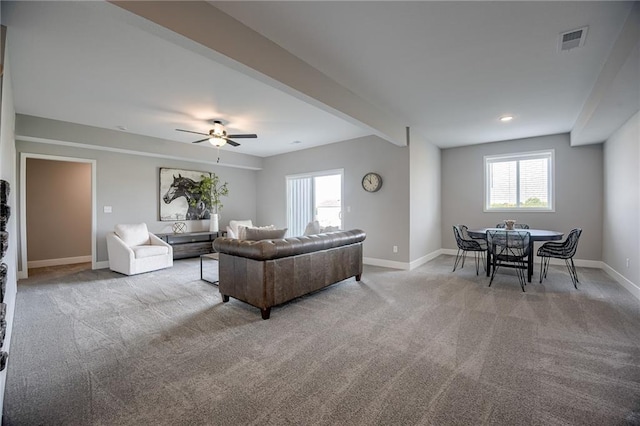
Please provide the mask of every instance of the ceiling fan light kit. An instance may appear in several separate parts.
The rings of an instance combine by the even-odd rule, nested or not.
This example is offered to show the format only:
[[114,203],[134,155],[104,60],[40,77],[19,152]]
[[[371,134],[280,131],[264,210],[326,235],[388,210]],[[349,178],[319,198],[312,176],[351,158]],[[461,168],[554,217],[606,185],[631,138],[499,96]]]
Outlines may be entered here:
[[257,138],[257,134],[236,134],[228,135],[224,126],[221,121],[214,120],[213,125],[213,129],[209,130],[209,133],[203,133],[194,131],[179,129],[175,129],[178,131],[197,134],[207,136],[206,138],[192,142],[193,143],[200,143],[205,141],[209,141],[215,147],[219,148],[227,144],[236,147],[241,145],[230,138]]

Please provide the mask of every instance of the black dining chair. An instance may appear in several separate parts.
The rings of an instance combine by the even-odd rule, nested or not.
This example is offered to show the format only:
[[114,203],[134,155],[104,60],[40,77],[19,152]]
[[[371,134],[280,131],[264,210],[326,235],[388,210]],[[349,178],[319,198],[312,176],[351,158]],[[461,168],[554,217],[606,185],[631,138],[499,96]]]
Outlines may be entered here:
[[[514,229],[530,229],[530,226],[526,224],[516,223],[514,225]],[[504,223],[500,223],[496,225],[496,228],[505,228],[506,226]]]
[[523,292],[524,292],[527,279],[527,260],[529,253],[529,246],[530,234],[525,231],[503,231],[487,230],[487,243],[489,255],[492,260],[491,263],[493,268],[489,285],[490,287],[499,267],[509,267],[514,268]]
[[461,269],[462,267],[463,269],[467,251],[474,252],[476,268],[476,274],[479,275],[479,265],[481,260],[485,270],[487,268],[485,255],[486,249],[487,251],[486,241],[479,239],[474,239],[469,236],[467,231],[468,227],[464,225],[454,225],[453,230],[458,248],[458,250],[454,264],[453,271],[455,271],[461,259],[462,261]]
[[540,280],[540,284],[547,275],[549,264],[551,258],[564,259],[571,278],[575,288],[577,289],[578,278],[577,273],[573,259],[577,249],[578,242],[582,232],[581,228],[575,228],[570,231],[565,241],[561,242],[546,242],[538,249],[537,256],[541,257]]

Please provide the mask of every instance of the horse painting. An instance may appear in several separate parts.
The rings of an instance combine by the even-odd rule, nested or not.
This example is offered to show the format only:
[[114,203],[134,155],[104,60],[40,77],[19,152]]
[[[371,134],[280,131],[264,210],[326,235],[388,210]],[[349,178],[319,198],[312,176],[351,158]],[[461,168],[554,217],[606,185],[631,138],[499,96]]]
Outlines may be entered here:
[[[210,219],[210,212],[209,208],[202,199],[202,195],[199,190],[199,182],[187,177],[178,174],[178,176],[173,175],[173,181],[162,198],[165,204],[169,204],[180,197],[184,197],[187,202],[188,208],[185,214],[184,220],[195,220]],[[177,219],[183,219],[178,216]]]

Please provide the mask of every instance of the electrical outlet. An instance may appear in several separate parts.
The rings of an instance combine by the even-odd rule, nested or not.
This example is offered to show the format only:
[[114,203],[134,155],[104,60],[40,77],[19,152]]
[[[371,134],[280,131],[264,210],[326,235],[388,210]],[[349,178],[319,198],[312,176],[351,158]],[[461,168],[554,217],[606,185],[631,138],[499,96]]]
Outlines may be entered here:
[[395,246],[394,244],[393,249],[393,253],[398,253],[398,246]]
[[629,268],[630,264],[630,259],[628,258],[626,258],[626,268]]

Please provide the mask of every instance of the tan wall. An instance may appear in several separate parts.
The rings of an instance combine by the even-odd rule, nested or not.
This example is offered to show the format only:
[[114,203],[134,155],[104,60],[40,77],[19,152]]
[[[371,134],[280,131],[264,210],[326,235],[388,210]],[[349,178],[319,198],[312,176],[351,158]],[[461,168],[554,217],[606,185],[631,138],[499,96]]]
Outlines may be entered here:
[[91,164],[81,163],[27,158],[26,179],[27,258],[31,262],[36,261],[86,256],[91,256]]

